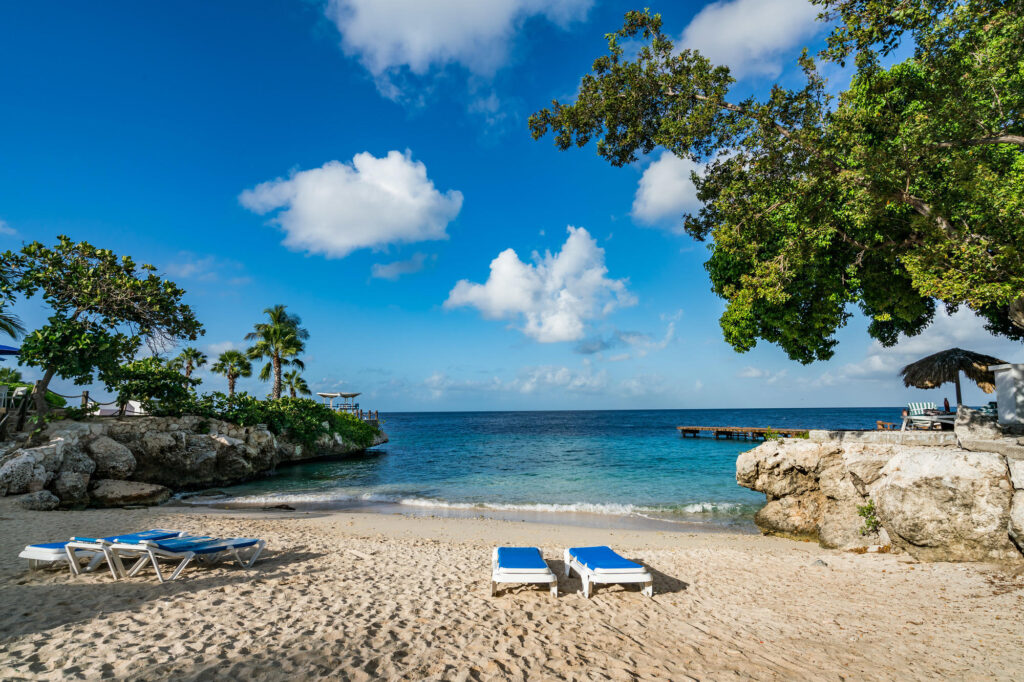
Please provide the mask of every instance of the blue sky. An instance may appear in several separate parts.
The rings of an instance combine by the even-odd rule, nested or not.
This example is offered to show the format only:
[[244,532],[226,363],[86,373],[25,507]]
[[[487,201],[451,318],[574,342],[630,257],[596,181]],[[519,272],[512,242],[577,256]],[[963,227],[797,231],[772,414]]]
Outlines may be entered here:
[[[262,3],[4,3],[0,10],[0,249],[63,233],[155,265],[184,288],[208,331],[197,345],[212,355],[228,347],[244,348],[243,337],[267,305],[286,303],[310,329],[306,377],[315,390],[362,390],[364,407],[397,410],[652,408],[877,405],[952,396],[952,390],[907,391],[895,376],[902,363],[955,344],[1020,362],[1022,346],[989,337],[969,312],[942,318],[924,335],[884,350],[868,338],[860,317],[843,330],[835,359],[803,368],[767,344],[738,355],[722,341],[717,319],[724,305],[711,294],[705,270],[706,247],[679,233],[679,215],[694,203],[687,162],[656,153],[629,168],[611,168],[590,149],[557,152],[550,139],[532,141],[526,117],[555,98],[566,101],[632,3],[573,0],[438,0],[428,3],[393,0],[280,1]],[[652,3],[670,34],[734,69],[738,97],[794,77],[793,61],[802,46],[820,44],[822,32],[805,0],[733,0],[720,3]],[[30,327],[44,322],[45,310],[30,300],[16,308]],[[205,389],[224,389],[223,379],[203,373]],[[262,396],[266,385],[246,379],[240,386]],[[972,386],[964,395],[968,403],[988,399]]]

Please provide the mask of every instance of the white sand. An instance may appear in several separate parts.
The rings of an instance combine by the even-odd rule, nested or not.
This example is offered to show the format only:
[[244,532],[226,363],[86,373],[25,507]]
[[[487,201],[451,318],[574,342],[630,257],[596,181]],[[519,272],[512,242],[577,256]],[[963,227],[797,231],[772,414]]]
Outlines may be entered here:
[[[329,677],[337,679],[886,679],[1024,679],[1024,579],[989,565],[913,563],[906,556],[838,554],[809,544],[755,536],[619,531],[490,520],[417,518],[376,514],[227,513],[163,509],[25,513],[6,499],[0,503],[0,678],[267,679]],[[208,534],[258,536],[268,540],[267,556],[248,572],[229,566],[192,568],[177,582],[159,585],[152,573],[115,583],[106,572],[71,580],[66,571],[29,571],[16,554],[27,543],[164,526]],[[555,601],[541,586],[514,587],[490,598],[490,549],[497,544],[537,545],[558,572],[563,546],[606,543],[647,564],[655,574],[655,599],[644,598],[635,587],[601,586],[589,602],[578,593],[580,580],[559,578],[563,595]]]

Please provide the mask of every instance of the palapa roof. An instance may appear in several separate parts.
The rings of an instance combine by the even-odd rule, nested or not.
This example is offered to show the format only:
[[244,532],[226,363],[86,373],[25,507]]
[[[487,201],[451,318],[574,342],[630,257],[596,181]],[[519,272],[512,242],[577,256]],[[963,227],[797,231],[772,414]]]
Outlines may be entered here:
[[1006,364],[1003,360],[990,356],[958,348],[952,348],[926,357],[904,367],[901,371],[905,386],[927,389],[935,388],[943,384],[957,381],[959,372],[963,372],[965,376],[973,381],[986,393],[992,393],[995,389],[994,373],[987,369],[992,365]]

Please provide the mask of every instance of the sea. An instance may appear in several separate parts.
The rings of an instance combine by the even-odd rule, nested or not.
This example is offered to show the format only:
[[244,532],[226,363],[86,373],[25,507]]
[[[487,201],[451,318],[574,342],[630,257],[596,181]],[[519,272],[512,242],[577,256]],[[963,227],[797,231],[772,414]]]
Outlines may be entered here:
[[820,429],[874,429],[876,420],[899,421],[900,407],[818,408],[573,411],[382,413],[383,427],[391,441],[360,456],[281,466],[271,477],[182,499],[183,503],[229,508],[272,508],[281,505],[299,510],[343,510],[437,516],[486,517],[610,528],[701,532],[706,531],[756,532],[752,517],[764,503],[764,496],[735,483],[736,456],[758,445],[752,441],[681,437],[676,426],[743,426]]

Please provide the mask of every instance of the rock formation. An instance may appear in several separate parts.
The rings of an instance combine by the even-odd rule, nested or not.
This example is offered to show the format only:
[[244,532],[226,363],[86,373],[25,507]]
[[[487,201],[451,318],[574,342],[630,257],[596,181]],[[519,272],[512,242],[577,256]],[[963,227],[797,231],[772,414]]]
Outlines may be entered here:
[[[264,427],[242,427],[222,421],[187,416],[183,417],[135,417],[124,419],[97,419],[84,422],[60,421],[49,425],[40,445],[13,449],[0,457],[0,495],[34,494],[21,502],[36,509],[75,506],[118,506],[128,504],[156,504],[166,500],[173,491],[234,484],[266,474],[282,463],[349,454],[364,449],[346,442],[338,434],[321,438],[312,449],[276,436]],[[373,445],[388,441],[382,433]]]
[[[1024,442],[1004,433],[993,420],[963,407],[955,429],[960,446],[903,445],[890,443],[813,442],[806,440],[769,441],[741,455],[737,461],[737,482],[746,487],[766,493],[767,503],[754,519],[763,532],[819,541],[823,546],[844,549],[890,544],[924,561],[1023,561],[1024,548]],[[865,519],[857,511],[872,502],[879,527],[876,532],[866,532]]]

